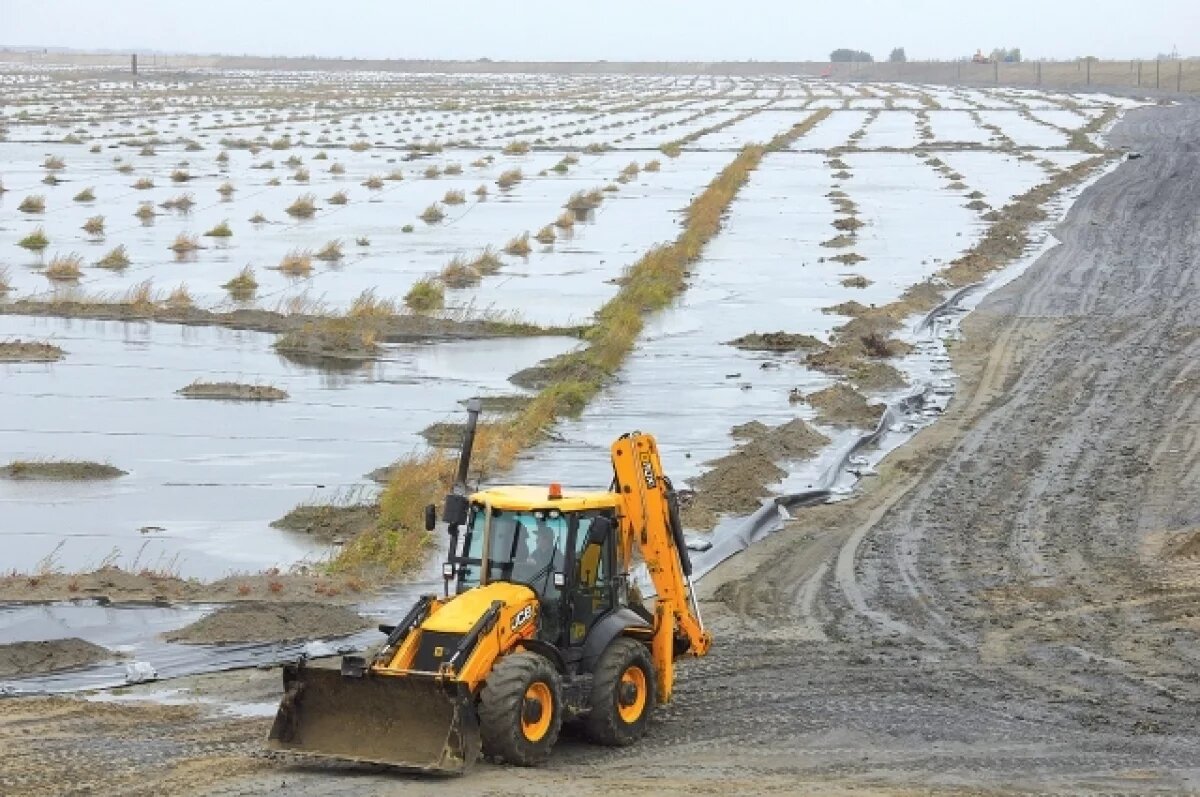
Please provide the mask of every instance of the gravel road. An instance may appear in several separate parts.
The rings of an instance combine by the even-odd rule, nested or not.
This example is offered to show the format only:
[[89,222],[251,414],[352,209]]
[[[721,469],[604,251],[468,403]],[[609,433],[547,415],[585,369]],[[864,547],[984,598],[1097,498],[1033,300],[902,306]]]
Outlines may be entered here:
[[[105,794],[159,794],[175,787],[202,794],[533,794],[537,795],[821,793],[1186,793],[1200,791],[1200,537],[1200,304],[1200,103],[1134,110],[1107,139],[1142,153],[1085,190],[1056,234],[1063,242],[969,316],[953,355],[962,387],[943,419],[886,460],[879,473],[854,500],[807,510],[784,531],[724,564],[705,579],[706,611],[718,642],[708,659],[686,663],[675,703],[662,710],[647,739],[632,750],[609,752],[566,739],[549,766],[535,770],[488,766],[465,778],[439,781],[358,768],[320,769],[271,758],[260,751],[266,720],[219,718],[196,707],[96,706],[59,698],[0,702],[0,793],[93,793],[66,785],[81,771]],[[278,672],[245,671],[180,682],[199,696],[269,704],[278,692]]]

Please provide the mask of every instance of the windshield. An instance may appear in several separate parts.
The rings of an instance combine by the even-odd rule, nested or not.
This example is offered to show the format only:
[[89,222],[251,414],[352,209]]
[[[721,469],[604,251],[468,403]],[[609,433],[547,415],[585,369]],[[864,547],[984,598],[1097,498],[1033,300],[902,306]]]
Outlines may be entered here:
[[[557,510],[510,511],[493,509],[491,514],[489,554],[489,580],[504,580],[527,584],[543,595],[552,590],[552,573],[562,571],[568,531],[567,518]],[[463,544],[463,557],[466,561],[461,571],[460,581],[463,588],[479,585],[488,515],[482,507],[476,507]]]

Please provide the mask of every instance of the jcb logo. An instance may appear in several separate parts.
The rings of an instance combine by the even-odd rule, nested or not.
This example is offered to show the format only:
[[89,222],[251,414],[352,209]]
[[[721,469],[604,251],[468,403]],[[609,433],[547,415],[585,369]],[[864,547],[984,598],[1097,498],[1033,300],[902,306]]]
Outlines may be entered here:
[[655,489],[657,482],[649,454],[643,453],[640,457],[644,480],[648,489]]
[[531,604],[526,606],[516,613],[513,618],[511,624],[511,630],[515,632],[529,622],[534,617],[534,606]]

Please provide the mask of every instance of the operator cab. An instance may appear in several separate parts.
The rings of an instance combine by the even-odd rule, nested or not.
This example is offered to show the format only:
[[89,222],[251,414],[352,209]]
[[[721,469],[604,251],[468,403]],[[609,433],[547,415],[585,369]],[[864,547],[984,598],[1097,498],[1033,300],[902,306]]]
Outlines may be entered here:
[[468,515],[460,539],[453,541],[449,559],[455,575],[456,594],[495,580],[524,584],[536,593],[542,606],[538,637],[563,649],[583,644],[591,627],[618,606],[618,580],[614,575],[617,536],[616,503],[618,497],[610,493],[562,493],[561,489],[498,487],[471,496]]

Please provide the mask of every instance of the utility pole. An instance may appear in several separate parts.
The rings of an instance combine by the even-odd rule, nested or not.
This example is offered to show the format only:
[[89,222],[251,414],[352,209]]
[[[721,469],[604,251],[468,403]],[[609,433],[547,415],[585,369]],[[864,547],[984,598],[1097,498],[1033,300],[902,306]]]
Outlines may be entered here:
[[136,53],[131,54],[131,72],[135,77],[138,73],[138,57]]

